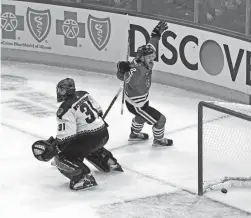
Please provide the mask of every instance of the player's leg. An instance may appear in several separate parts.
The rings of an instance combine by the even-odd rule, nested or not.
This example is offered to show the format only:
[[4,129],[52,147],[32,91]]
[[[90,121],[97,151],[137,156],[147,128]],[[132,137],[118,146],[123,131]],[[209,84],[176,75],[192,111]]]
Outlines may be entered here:
[[98,186],[93,176],[91,175],[90,170],[83,162],[83,159],[77,158],[78,159],[73,159],[63,154],[60,154],[54,158],[55,164],[59,171],[65,176],[70,179],[70,183],[69,187],[73,190],[88,189],[94,186]]
[[164,135],[166,120],[165,116],[159,112],[159,111],[152,107],[151,108],[147,102],[142,108],[135,107],[136,112],[143,118],[145,119],[145,120],[149,125],[153,125],[152,129],[154,138],[153,142],[153,146],[157,147],[158,146],[171,146],[173,143],[174,142],[170,139],[164,138]]
[[79,135],[77,139],[70,145],[64,150],[64,153],[73,158],[79,158],[83,159],[89,155],[90,154],[98,150],[104,146],[107,142],[109,140],[109,136],[108,132],[107,127],[103,127],[103,128],[95,132],[90,132],[87,134],[82,134],[81,136]]
[[173,141],[172,139],[164,138],[165,128],[166,121],[166,117],[164,115],[154,108],[148,105],[144,110],[144,111],[157,121],[154,123],[152,128],[154,140],[153,138],[153,145],[154,147],[171,146],[173,145]]
[[126,101],[126,105],[129,111],[130,112],[136,116],[132,119],[131,128],[131,132],[129,137],[129,141],[135,141],[144,140],[148,140],[149,138],[148,134],[141,132],[144,126],[144,124],[146,121],[143,117],[138,114],[135,107],[133,105]]
[[94,135],[89,137],[88,140],[90,142],[96,147],[99,148],[94,151],[95,152],[90,152],[86,157],[87,160],[91,163],[98,169],[104,172],[110,172],[111,169],[117,171],[123,171],[121,167],[113,156],[111,152],[105,149],[104,147],[108,141],[109,137],[109,133],[107,129],[107,128],[103,130],[105,131],[100,131],[98,132]]
[[70,179],[70,188],[74,190],[84,189],[92,187],[97,185],[97,184],[94,178],[90,173],[90,169],[83,163],[84,158],[88,156],[91,153],[95,152],[101,148],[108,142],[109,136],[107,128],[106,127],[94,133],[84,134],[80,136],[70,145],[60,154],[62,155],[54,157],[56,166],[62,174]]

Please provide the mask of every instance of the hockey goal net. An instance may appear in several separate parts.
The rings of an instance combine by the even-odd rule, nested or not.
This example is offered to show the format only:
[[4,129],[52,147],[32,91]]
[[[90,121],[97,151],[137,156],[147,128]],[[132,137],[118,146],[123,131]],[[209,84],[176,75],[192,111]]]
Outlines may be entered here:
[[251,188],[251,106],[249,105],[235,103],[217,102],[200,102],[198,106],[198,194],[202,195],[207,192],[212,190],[216,190],[224,188],[236,187],[241,188]]

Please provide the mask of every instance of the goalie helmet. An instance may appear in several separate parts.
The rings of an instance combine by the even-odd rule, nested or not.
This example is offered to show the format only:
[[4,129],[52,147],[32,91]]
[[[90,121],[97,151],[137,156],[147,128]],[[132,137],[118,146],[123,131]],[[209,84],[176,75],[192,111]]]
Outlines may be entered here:
[[140,59],[140,58],[145,56],[148,55],[155,53],[155,51],[151,45],[142,45],[144,46],[140,46],[137,50],[137,52],[136,59]]
[[61,102],[67,100],[69,98],[73,97],[75,94],[75,84],[74,80],[70,78],[68,78],[61,80],[57,85],[56,89],[57,97],[57,102]]

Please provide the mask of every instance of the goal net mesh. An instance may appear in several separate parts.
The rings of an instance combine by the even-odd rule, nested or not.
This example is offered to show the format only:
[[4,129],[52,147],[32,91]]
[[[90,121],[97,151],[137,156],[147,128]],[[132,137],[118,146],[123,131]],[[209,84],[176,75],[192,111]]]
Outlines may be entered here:
[[[219,102],[209,102],[214,108],[210,108],[206,106],[203,107],[202,124],[202,131],[198,134],[202,134],[202,144],[203,166],[203,194],[211,190],[234,187],[251,187],[251,111],[251,106],[242,104]],[[229,111],[235,114],[228,114]]]

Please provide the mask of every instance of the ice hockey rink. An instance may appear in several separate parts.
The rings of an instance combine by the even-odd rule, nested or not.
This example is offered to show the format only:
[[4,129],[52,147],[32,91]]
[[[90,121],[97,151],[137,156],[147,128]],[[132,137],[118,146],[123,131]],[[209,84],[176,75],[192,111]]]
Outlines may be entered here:
[[[46,139],[56,134],[56,120],[55,115],[58,105],[56,101],[56,85],[59,80],[68,77],[74,78],[76,84],[76,88],[88,91],[101,105],[104,112],[120,87],[120,83],[115,76],[69,69],[22,63],[15,63],[3,61],[1,71],[1,114],[0,191],[0,217],[7,218],[20,216],[37,217],[112,218],[127,218],[131,217],[154,218],[171,217],[175,218],[220,217],[236,218],[251,217],[251,189],[246,188],[236,189],[229,189],[227,194],[223,194],[218,190],[209,192],[200,198],[197,194],[197,107],[200,100],[215,100],[212,98],[175,88],[153,84],[150,95],[151,104],[160,110],[167,118],[166,135],[174,140],[174,147],[157,149],[151,147],[152,139],[141,144],[127,145],[128,138],[132,116],[125,108],[123,117],[120,113],[121,105],[121,95],[117,100],[108,115],[106,120],[109,125],[110,140],[106,146],[112,152],[124,169],[124,173],[114,173],[106,174],[98,171],[93,166],[88,164],[98,184],[94,189],[76,192],[69,190],[68,181],[50,162],[40,162],[34,158],[31,149],[32,143],[40,139]],[[144,130],[152,135],[150,126],[145,125]],[[232,168],[231,163],[227,162],[225,167]]]

